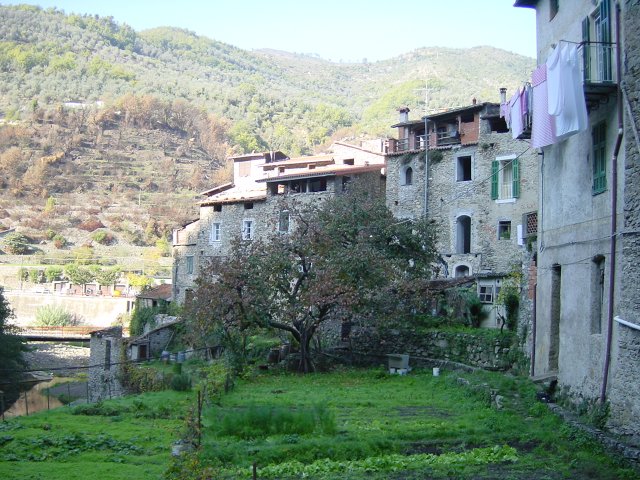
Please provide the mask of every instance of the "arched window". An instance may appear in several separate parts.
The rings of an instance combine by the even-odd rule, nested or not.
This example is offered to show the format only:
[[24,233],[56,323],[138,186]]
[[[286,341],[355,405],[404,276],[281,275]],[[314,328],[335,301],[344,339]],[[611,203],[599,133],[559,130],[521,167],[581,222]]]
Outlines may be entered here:
[[470,253],[471,249],[471,217],[464,215],[462,215],[456,219],[456,253],[461,254],[466,254]]
[[469,276],[470,272],[469,267],[466,265],[460,265],[455,268],[455,278],[460,278]]
[[413,171],[411,167],[407,167],[404,173],[404,185],[412,185],[412,183]]

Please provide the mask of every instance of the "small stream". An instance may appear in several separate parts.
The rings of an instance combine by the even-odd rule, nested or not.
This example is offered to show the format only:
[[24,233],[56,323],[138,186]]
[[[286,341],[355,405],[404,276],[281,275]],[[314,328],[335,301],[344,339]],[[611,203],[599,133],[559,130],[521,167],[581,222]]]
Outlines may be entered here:
[[21,393],[19,398],[4,414],[5,418],[12,418],[25,415],[29,415],[39,411],[57,408],[64,405],[58,398],[58,396],[63,396],[72,400],[86,399],[86,381],[80,381],[71,377],[56,377],[51,380],[46,381],[34,382],[31,387]]

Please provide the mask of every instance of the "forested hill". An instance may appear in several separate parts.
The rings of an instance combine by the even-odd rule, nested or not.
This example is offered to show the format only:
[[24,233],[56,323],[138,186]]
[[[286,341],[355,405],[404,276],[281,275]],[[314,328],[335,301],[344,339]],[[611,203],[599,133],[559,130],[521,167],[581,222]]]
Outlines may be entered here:
[[384,134],[396,118],[396,107],[407,104],[419,115],[423,94],[419,90],[428,81],[431,110],[468,104],[474,96],[480,101],[496,101],[501,86],[512,89],[525,79],[533,66],[533,59],[489,47],[467,49],[425,48],[386,61],[352,64],[334,63],[314,57],[270,50],[247,51],[180,29],[165,27],[138,32],[110,17],[68,15],[58,10],[21,5],[0,7],[0,119],[25,119],[34,109],[54,109],[62,102],[85,102],[102,101],[109,106],[126,94],[149,95],[164,101],[181,99],[231,122],[230,143],[241,149],[278,148],[293,154],[308,153],[332,135]]

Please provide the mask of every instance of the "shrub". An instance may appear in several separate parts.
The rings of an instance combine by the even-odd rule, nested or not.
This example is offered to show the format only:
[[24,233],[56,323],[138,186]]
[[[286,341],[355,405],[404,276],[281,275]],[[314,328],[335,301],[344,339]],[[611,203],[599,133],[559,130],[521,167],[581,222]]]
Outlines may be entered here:
[[54,230],[50,229],[48,229],[45,234],[45,237],[49,240],[53,240],[56,235],[56,233]]
[[191,389],[191,378],[186,374],[182,373],[180,374],[174,375],[171,381],[171,388],[176,391],[187,391]]
[[98,243],[104,245],[109,245],[113,242],[114,238],[113,235],[108,232],[104,230],[100,230],[95,232],[94,232],[91,238]]
[[27,237],[19,233],[15,232],[6,236],[3,243],[8,253],[16,255],[23,255],[28,253],[30,249]]
[[41,271],[37,269],[31,269],[28,274],[29,276],[29,281],[32,283],[40,283],[40,282],[42,275],[42,271]]
[[40,326],[71,326],[78,325],[80,323],[80,317],[67,311],[62,307],[58,305],[44,305],[46,306],[39,307],[36,312],[36,316],[35,325]]
[[55,247],[58,249],[62,249],[67,244],[67,240],[61,235],[60,234],[56,234],[52,239]]
[[100,220],[94,217],[92,217],[88,219],[81,222],[78,226],[78,228],[86,231],[91,232],[100,228],[104,228],[104,226]]
[[63,271],[63,268],[59,266],[55,265],[56,266],[49,266],[44,270],[44,274],[46,281],[50,283],[51,282],[61,279]]
[[144,331],[145,325],[153,325],[155,315],[160,312],[155,308],[137,307],[139,308],[135,308],[131,316],[130,327],[130,334],[133,336],[137,336],[141,335]]

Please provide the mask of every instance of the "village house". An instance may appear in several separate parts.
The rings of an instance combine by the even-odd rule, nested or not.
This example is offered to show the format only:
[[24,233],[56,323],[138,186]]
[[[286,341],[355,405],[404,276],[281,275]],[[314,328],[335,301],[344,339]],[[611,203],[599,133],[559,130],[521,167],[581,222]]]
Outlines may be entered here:
[[[397,218],[416,218],[425,216],[436,226],[439,261],[437,278],[451,278],[471,276],[477,278],[477,294],[491,314],[482,326],[500,327],[503,311],[495,304],[503,279],[514,271],[528,273],[529,267],[535,268],[534,260],[529,251],[535,240],[537,213],[537,156],[525,140],[512,137],[496,103],[479,103],[474,99],[471,105],[434,114],[415,120],[409,120],[409,108],[400,108],[400,122],[392,126],[398,130],[398,139],[389,139],[386,156],[387,172],[386,198],[388,207]],[[525,293],[521,307],[521,316],[530,315],[531,300]]]
[[540,203],[538,229],[538,250],[537,301],[532,362],[535,376],[556,376],[563,393],[581,405],[609,401],[610,405],[609,427],[621,434],[640,435],[640,294],[640,244],[638,238],[640,215],[638,204],[640,182],[638,129],[640,80],[640,5],[637,1],[591,0],[516,0],[515,6],[535,9],[537,29],[537,58],[539,66],[532,74],[533,106],[531,145],[540,152]]
[[[247,241],[279,234],[286,234],[295,227],[283,199],[295,199],[298,205],[318,202],[330,195],[338,195],[345,191],[348,184],[356,178],[371,185],[371,191],[384,195],[384,156],[381,151],[381,142],[364,144],[363,148],[341,143],[334,144],[331,153],[320,155],[295,158],[289,158],[281,152],[268,152],[242,155],[233,158],[233,182],[203,192],[205,199],[201,201],[199,218],[173,231],[173,299],[179,303],[188,302],[201,268],[206,265],[209,259],[227,255],[235,238]],[[367,150],[378,146],[379,151]]]

